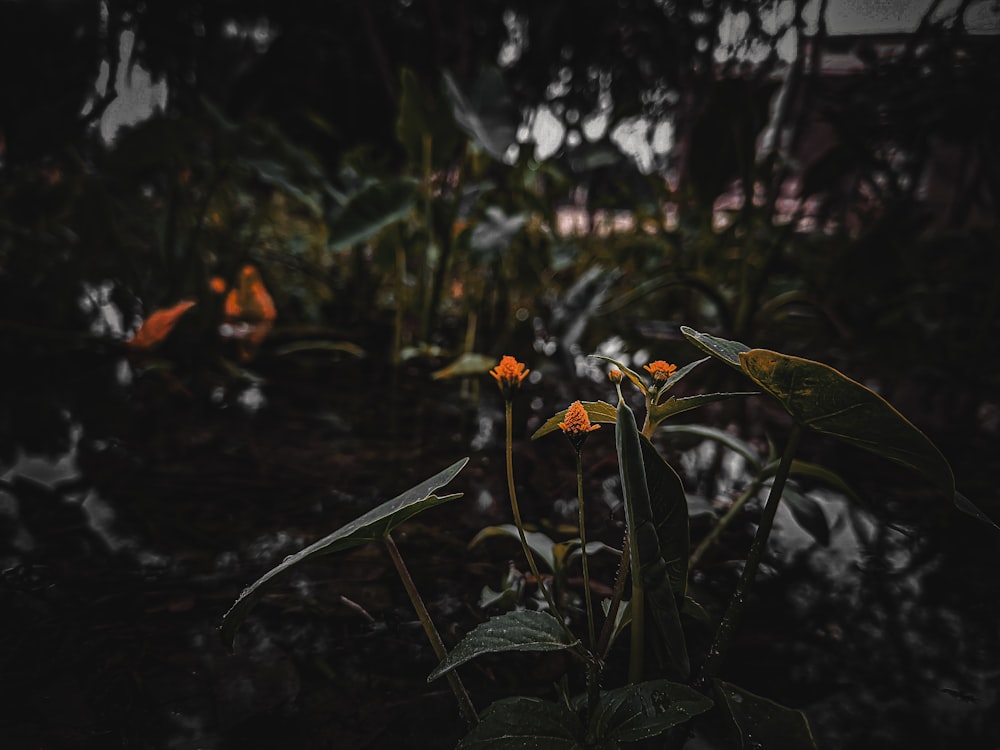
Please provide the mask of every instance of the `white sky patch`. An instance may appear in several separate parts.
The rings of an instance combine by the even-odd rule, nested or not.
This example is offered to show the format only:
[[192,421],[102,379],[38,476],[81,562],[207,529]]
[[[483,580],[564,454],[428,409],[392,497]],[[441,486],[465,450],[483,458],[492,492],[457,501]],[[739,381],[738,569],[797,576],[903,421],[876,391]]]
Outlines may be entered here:
[[[136,64],[132,63],[134,36],[133,32],[127,30],[121,33],[119,44],[119,61],[114,88],[116,95],[101,117],[100,126],[101,135],[106,143],[112,143],[120,127],[134,125],[165,109],[167,98],[167,87],[165,81],[153,81],[148,71]],[[95,87],[100,95],[104,94],[108,81],[110,66],[107,61],[103,61]]]
[[536,145],[535,150],[535,159],[542,162],[554,155],[562,145],[565,137],[566,129],[560,119],[556,117],[547,105],[543,105],[536,110],[531,129],[531,136]]

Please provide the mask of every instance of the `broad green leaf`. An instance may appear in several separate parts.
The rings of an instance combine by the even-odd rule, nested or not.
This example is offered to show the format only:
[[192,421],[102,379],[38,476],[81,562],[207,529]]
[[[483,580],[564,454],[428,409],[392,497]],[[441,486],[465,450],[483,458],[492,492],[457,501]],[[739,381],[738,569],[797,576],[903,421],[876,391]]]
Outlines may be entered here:
[[671,396],[664,402],[655,404],[652,408],[649,417],[650,425],[656,426],[669,417],[708,404],[732,398],[757,395],[757,392],[722,392],[724,393],[703,394],[687,397],[676,398]]
[[[581,403],[587,413],[591,423],[606,423],[613,424],[616,420],[616,410],[614,406],[602,401],[591,402],[585,401]],[[531,436],[532,440],[537,439],[560,428],[559,423],[564,422],[568,409],[564,409],[549,419]]]
[[742,371],[742,367],[739,356],[741,352],[751,351],[749,347],[739,342],[720,338],[696,331],[686,326],[681,326],[680,332],[696,347],[736,369]]
[[715,441],[735,452],[745,459],[750,465],[755,473],[761,470],[761,458],[755,449],[748,443],[723,430],[702,425],[690,424],[682,424],[680,425],[667,425],[660,428],[660,433],[667,436],[675,435],[696,437]]
[[739,747],[749,750],[758,747],[770,750],[817,750],[806,716],[800,711],[783,706],[768,699],[721,680],[714,680],[713,685],[720,704],[726,709],[740,736]]
[[[543,560],[551,572],[556,572],[556,562],[554,548],[556,543],[544,533],[525,531],[525,537],[529,547],[535,555]],[[517,526],[513,524],[502,524],[483,528],[469,543],[469,548],[473,547],[486,539],[496,537],[508,537],[520,542],[520,537]]]
[[894,461],[921,474],[951,500],[955,497],[954,479],[948,462],[932,442],[879,395],[827,365],[817,362],[762,349],[755,349],[739,354],[743,369],[752,380],[777,398],[788,412],[798,423]]
[[588,728],[588,740],[599,747],[614,746],[622,742],[634,742],[653,737],[710,709],[713,705],[713,701],[694,689],[685,685],[664,680],[653,680],[626,686],[602,693]]
[[557,703],[521,696],[498,700],[483,711],[479,723],[458,743],[457,750],[582,750],[586,747],[583,740],[584,728],[577,715],[563,703]]
[[516,139],[516,130],[520,117],[506,91],[501,73],[498,69],[491,67],[483,70],[470,93],[463,91],[453,76],[449,72],[444,73],[444,89],[451,102],[453,115],[458,126],[468,134],[476,144],[498,161],[503,161],[508,148]]
[[686,495],[682,481],[674,469],[666,462],[648,439],[640,434],[640,441],[651,509],[651,518],[656,529],[661,556],[666,565],[671,587],[679,598],[686,594],[687,570],[690,541],[688,512]]
[[447,366],[434,372],[431,377],[436,380],[459,377],[477,376],[487,373],[496,366],[498,360],[495,356],[466,352],[461,355]]
[[224,617],[220,631],[225,644],[231,649],[236,630],[262,596],[266,586],[291,568],[311,557],[328,554],[382,539],[393,529],[420,512],[452,500],[460,498],[461,494],[438,496],[433,494],[435,490],[449,483],[468,462],[469,458],[463,458],[437,474],[373,509],[329,535],[298,552],[285,558],[282,562],[245,589]]
[[417,182],[411,179],[396,179],[370,183],[352,196],[328,225],[328,246],[332,249],[348,247],[369,239],[386,227],[406,216],[415,205],[417,194]]
[[[642,440],[639,434],[634,415],[624,400],[620,400],[617,412],[616,443],[628,531],[632,548],[631,558],[633,575],[638,568],[648,616],[652,621],[660,638],[653,642],[664,666],[685,679],[689,674],[690,668],[685,638],[680,622],[678,609],[666,562],[661,552],[660,543],[652,509],[643,455]],[[683,513],[686,520],[686,503]]]
[[524,610],[504,614],[490,619],[470,631],[427,678],[428,682],[432,681],[471,659],[485,654],[518,651],[538,652],[563,650],[575,646],[579,641],[569,639],[566,631],[554,617],[543,612]]

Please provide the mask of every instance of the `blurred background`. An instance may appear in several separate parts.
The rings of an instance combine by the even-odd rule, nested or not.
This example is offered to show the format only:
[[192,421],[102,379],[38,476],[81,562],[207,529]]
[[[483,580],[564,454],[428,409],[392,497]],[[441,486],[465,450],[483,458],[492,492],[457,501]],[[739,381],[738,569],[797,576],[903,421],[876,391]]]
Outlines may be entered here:
[[[434,665],[402,593],[376,549],[315,566],[264,603],[229,657],[214,631],[238,591],[285,556],[466,454],[474,459],[456,485],[468,495],[460,510],[442,507],[400,541],[440,623],[456,637],[482,617],[478,590],[503,578],[512,549],[467,549],[480,527],[506,520],[502,479],[502,401],[482,374],[503,354],[514,354],[534,371],[519,411],[517,458],[532,521],[553,529],[576,513],[572,455],[529,434],[572,399],[612,398],[595,352],[637,367],[655,358],[683,364],[698,357],[677,331],[680,325],[828,363],[879,392],[933,439],[954,467],[959,489],[996,521],[1000,516],[996,477],[1000,447],[1000,230],[1000,6],[993,0],[618,0],[479,1],[441,0],[0,0],[0,691],[0,730],[12,748],[402,747],[430,728],[419,747],[452,747],[462,733],[448,695],[423,679]],[[817,440],[802,450],[843,473],[864,503],[806,485],[813,514],[787,518],[730,676],[807,714],[820,747],[1000,747],[1000,586],[995,582],[997,536],[937,504],[892,468]],[[683,471],[695,511],[719,514],[746,483],[720,444],[687,440],[660,446]],[[691,417],[737,435],[762,453],[788,426],[766,403],[749,400]],[[612,440],[595,439],[588,487],[609,544],[621,541]],[[701,570],[706,596],[730,590],[753,515]],[[713,362],[683,384],[696,392],[746,387]],[[502,677],[475,674],[480,696],[505,694]]]

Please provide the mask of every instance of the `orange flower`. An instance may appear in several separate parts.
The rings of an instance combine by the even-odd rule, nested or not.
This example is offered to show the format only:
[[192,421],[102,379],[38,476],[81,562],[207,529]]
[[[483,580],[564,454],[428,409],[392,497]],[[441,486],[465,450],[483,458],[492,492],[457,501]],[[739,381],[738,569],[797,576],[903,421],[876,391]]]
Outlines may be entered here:
[[227,289],[226,281],[221,277],[215,276],[210,279],[209,285],[212,292],[220,295],[225,293]]
[[505,355],[496,367],[489,372],[493,376],[505,398],[509,398],[512,393],[518,388],[530,371],[525,368],[524,364],[517,361],[513,356]]
[[170,333],[183,315],[196,304],[194,300],[184,300],[168,308],[156,310],[144,320],[134,335],[125,342],[130,349],[141,351],[150,351],[160,344]]
[[623,375],[621,371],[616,368],[612,368],[608,373],[609,378],[612,383],[619,384],[622,382]]
[[580,450],[589,433],[600,428],[600,424],[592,424],[586,410],[578,399],[567,409],[565,420],[558,425],[576,449]]
[[653,376],[654,381],[659,382],[665,381],[667,378],[675,373],[677,369],[676,365],[668,363],[662,360],[656,360],[643,367]]

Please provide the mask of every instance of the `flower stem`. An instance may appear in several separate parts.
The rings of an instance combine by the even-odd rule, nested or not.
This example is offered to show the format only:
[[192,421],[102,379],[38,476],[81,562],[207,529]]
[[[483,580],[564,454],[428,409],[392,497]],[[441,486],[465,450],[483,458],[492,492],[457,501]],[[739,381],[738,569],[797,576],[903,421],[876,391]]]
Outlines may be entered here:
[[744,566],[739,582],[719,627],[711,647],[699,681],[702,685],[717,674],[725,658],[745,602],[762,558],[782,494],[803,430],[802,426],[796,423],[793,428],[769,492],[765,507]]
[[[448,655],[438,632],[391,535],[387,532],[383,540],[410,599],[416,611],[433,650],[439,661],[443,661]],[[451,670],[446,675],[450,686],[457,700],[460,712],[470,726],[478,724],[479,720],[476,710],[460,678],[455,671]]]
[[577,495],[579,514],[579,532],[581,543],[583,581],[588,628],[588,646],[593,653],[596,646],[595,624],[590,583],[585,518],[585,511],[583,489],[582,450],[576,450]]
[[544,583],[533,554],[527,540],[517,498],[513,473],[512,436],[512,403],[510,398],[505,398],[506,446],[506,468],[509,498],[515,523],[525,557],[539,589],[543,595],[550,609],[551,613],[562,626],[569,636],[574,637],[559,612],[553,594]]

